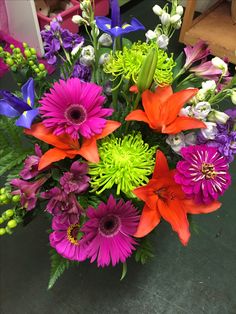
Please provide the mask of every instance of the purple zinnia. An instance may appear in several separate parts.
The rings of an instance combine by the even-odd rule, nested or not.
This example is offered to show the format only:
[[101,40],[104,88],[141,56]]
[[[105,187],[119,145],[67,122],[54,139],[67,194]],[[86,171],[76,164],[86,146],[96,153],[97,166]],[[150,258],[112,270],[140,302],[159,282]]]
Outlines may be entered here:
[[82,163],[77,161],[74,161],[70,168],[70,172],[65,172],[61,178],[60,179],[60,183],[64,191],[68,194],[73,192],[77,194],[83,193],[84,192],[88,189],[89,185],[89,180],[91,179],[87,176],[88,170],[88,166],[86,163]]
[[81,135],[86,138],[90,138],[95,135],[101,134],[108,121],[104,118],[112,114],[113,110],[109,108],[103,108],[102,106],[105,101],[105,97],[101,95],[102,93],[102,87],[92,83],[87,83],[75,78],[71,78],[66,81],[62,80],[54,84],[49,93],[46,93],[40,102],[41,105],[40,112],[44,118],[43,123],[46,127],[54,129],[54,135],[60,135],[67,132],[73,139],[78,139],[79,135]]
[[86,249],[87,245],[83,239],[79,239],[79,227],[80,227],[78,215],[62,215],[53,217],[52,223],[52,227],[53,231],[50,235],[49,239],[50,241],[50,245],[62,256],[67,259],[78,261],[84,261],[87,257]]
[[89,207],[87,210],[87,215],[89,219],[80,230],[84,232],[84,236],[89,243],[88,246],[88,258],[91,258],[91,262],[93,262],[97,259],[98,266],[108,266],[111,262],[114,267],[119,262],[124,263],[126,260],[132,253],[135,248],[134,246],[136,243],[132,236],[136,231],[139,221],[139,217],[137,209],[132,205],[131,201],[125,202],[121,200],[117,203],[113,196],[111,194],[106,204],[101,202],[97,208]]
[[53,188],[46,192],[41,193],[41,197],[49,200],[45,210],[54,215],[60,215],[65,213],[68,214],[76,214],[80,213],[81,209],[81,208],[74,193],[67,194],[59,188],[57,187],[53,187]]
[[225,157],[221,155],[215,147],[210,147],[206,145],[198,145],[181,148],[181,154],[184,160],[178,162],[176,169],[177,171],[175,178],[176,183],[182,185],[182,188],[186,195],[194,199],[198,203],[203,203],[208,204],[215,200],[226,191],[231,182],[231,178],[228,170],[229,166]]

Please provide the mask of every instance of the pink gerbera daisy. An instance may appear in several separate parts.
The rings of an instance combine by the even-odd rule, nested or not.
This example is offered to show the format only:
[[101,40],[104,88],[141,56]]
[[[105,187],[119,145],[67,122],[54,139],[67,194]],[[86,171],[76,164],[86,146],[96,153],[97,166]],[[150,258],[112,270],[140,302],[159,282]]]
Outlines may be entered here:
[[55,135],[59,135],[65,133],[71,135],[73,139],[77,139],[81,135],[86,138],[90,138],[95,135],[101,133],[106,124],[106,119],[103,118],[109,116],[113,113],[113,109],[101,108],[105,100],[105,97],[101,95],[102,91],[102,87],[92,83],[84,82],[77,78],[71,78],[66,81],[62,80],[54,84],[49,93],[46,93],[40,102],[41,106],[39,111],[44,119],[43,121],[44,125],[49,128],[52,127]]
[[64,215],[54,216],[52,223],[52,229],[54,230],[49,237],[50,241],[50,245],[62,256],[67,259],[78,261],[84,261],[87,257],[86,249],[87,245],[83,239],[78,240],[79,226],[79,220],[78,215],[72,214],[71,215],[63,214]]
[[91,262],[93,262],[97,259],[98,266],[108,266],[111,262],[114,267],[119,262],[125,262],[135,248],[136,241],[131,236],[136,232],[139,221],[139,217],[137,209],[132,204],[129,200],[126,204],[122,199],[117,203],[113,196],[111,194],[106,205],[102,201],[97,208],[89,207],[87,211],[88,220],[80,230],[84,232],[84,236],[89,243],[88,248],[88,258],[91,258]]

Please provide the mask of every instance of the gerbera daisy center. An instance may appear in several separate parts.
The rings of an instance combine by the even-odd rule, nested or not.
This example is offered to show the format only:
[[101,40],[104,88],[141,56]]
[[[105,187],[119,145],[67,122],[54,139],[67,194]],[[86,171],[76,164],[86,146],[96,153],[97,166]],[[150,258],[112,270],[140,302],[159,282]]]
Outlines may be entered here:
[[105,236],[110,237],[108,236],[113,236],[118,233],[118,232],[120,228],[121,222],[119,217],[115,215],[110,215],[103,217],[100,221],[99,228],[100,232]]
[[208,179],[214,179],[217,174],[217,171],[216,173],[215,168],[213,164],[209,163],[207,163],[203,162],[202,164],[201,171],[204,176],[205,174],[205,178]]
[[64,115],[67,120],[73,124],[81,125],[86,119],[87,115],[85,109],[82,105],[76,104],[72,104],[66,109]]
[[70,242],[75,245],[79,245],[79,242],[77,238],[79,228],[79,224],[73,224],[69,226],[67,230],[67,237]]

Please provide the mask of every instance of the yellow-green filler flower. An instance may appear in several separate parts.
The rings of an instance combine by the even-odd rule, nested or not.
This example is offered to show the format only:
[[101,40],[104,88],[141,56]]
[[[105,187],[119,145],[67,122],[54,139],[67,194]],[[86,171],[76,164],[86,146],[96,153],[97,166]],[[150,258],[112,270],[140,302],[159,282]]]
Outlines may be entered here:
[[149,180],[148,176],[152,174],[154,169],[155,159],[154,155],[157,147],[149,147],[149,145],[143,141],[140,133],[133,133],[125,136],[121,139],[113,136],[100,142],[99,150],[100,162],[98,163],[89,163],[89,173],[91,177],[90,185],[98,195],[107,189],[111,189],[113,185],[117,185],[117,189],[116,192],[118,196],[122,190],[127,196],[132,196],[132,190],[139,186],[145,185]]
[[111,56],[108,61],[104,65],[104,69],[103,67],[105,73],[112,74],[115,78],[119,76],[129,80],[132,79],[134,83],[137,83],[138,76],[144,59],[150,51],[150,49],[155,48],[157,55],[157,60],[156,69],[154,75],[154,80],[157,84],[162,86],[171,84],[173,80],[173,75],[172,70],[175,65],[172,54],[170,57],[165,51],[159,49],[155,43],[144,43],[138,42],[133,44],[130,48],[124,47],[122,51],[111,52]]

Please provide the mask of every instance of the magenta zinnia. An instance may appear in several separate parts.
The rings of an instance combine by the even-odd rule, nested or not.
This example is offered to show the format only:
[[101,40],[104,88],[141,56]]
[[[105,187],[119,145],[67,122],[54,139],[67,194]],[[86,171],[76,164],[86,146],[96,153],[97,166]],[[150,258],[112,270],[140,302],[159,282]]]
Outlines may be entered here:
[[175,181],[183,186],[182,188],[186,195],[194,199],[198,203],[203,203],[208,204],[213,201],[218,199],[219,196],[222,195],[231,183],[231,178],[228,172],[229,167],[226,158],[218,152],[217,148],[204,145],[198,145],[181,148],[181,154],[184,160],[183,161],[179,161],[176,168],[177,172],[175,176]]
[[55,135],[60,135],[64,133],[71,135],[73,139],[77,139],[81,135],[86,138],[90,138],[95,135],[101,133],[106,124],[106,119],[103,118],[109,116],[113,113],[112,109],[103,108],[102,106],[105,101],[105,97],[101,95],[102,91],[102,87],[92,83],[83,82],[77,78],[71,78],[66,81],[62,80],[54,84],[49,93],[46,93],[40,102],[41,105],[40,112],[43,118],[46,118],[43,121],[44,125],[49,128],[52,127]]
[[117,203],[113,196],[111,194],[106,204],[101,202],[97,208],[89,207],[87,211],[88,220],[81,229],[89,243],[88,248],[88,258],[91,258],[91,262],[93,262],[97,259],[98,266],[108,266],[111,262],[114,267],[119,262],[124,263],[126,260],[132,253],[135,248],[134,246],[136,243],[132,236],[136,231],[139,220],[138,210],[132,205],[131,201],[125,202],[121,200]]
[[78,261],[83,261],[87,258],[86,249],[86,245],[83,239],[78,240],[79,230],[80,225],[79,224],[79,220],[78,215],[73,214],[69,215],[65,214],[65,215],[54,216],[52,223],[52,228],[54,231],[50,234],[49,241],[50,239],[50,244],[57,252],[59,254],[68,259]]

